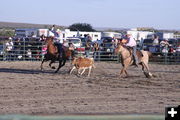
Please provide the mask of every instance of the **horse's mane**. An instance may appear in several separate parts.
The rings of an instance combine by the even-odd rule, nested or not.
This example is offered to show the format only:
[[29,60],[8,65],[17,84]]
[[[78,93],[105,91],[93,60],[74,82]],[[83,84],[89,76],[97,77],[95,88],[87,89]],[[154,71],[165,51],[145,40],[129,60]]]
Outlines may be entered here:
[[120,43],[117,44],[118,47],[121,46],[126,49],[128,50],[128,47],[124,45],[124,44],[120,42]]

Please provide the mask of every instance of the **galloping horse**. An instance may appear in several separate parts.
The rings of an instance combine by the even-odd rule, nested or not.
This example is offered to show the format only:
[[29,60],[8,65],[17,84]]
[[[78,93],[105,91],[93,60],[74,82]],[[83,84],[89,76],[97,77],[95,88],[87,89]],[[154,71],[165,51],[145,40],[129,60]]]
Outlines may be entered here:
[[[128,67],[129,66],[133,64],[133,60],[132,51],[130,50],[121,43],[120,42],[115,50],[115,53],[119,54],[118,53],[121,55],[121,62],[123,67],[121,71],[120,72],[120,77],[125,71],[125,73],[128,78],[128,74],[126,70]],[[142,51],[137,51],[137,55],[139,62],[139,63],[142,67],[142,70],[145,76],[149,78],[153,77],[154,76],[151,72],[150,74],[148,63],[149,61],[149,56],[152,54],[148,51],[140,50]],[[147,73],[145,70],[146,67]]]
[[59,65],[56,71],[55,72],[56,74],[59,70],[59,69],[65,65],[67,59],[71,56],[73,59],[72,53],[71,49],[70,51],[68,47],[63,46],[64,51],[63,49],[62,53],[62,57],[61,58],[58,51],[58,47],[60,46],[55,46],[53,42],[53,38],[52,37],[48,37],[46,38],[47,48],[47,54],[45,54],[44,59],[42,61],[41,66],[41,70],[43,70],[43,63],[46,61],[52,60],[51,61],[49,64],[49,66],[53,69],[55,69],[55,67],[50,65],[56,61],[59,61]]

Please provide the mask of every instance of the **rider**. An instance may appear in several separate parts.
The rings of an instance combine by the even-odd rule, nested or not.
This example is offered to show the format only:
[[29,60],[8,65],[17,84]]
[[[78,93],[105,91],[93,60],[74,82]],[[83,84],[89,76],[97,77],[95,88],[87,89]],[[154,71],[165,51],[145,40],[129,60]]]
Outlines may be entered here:
[[58,49],[59,57],[62,58],[63,56],[64,49],[63,48],[63,43],[61,43],[55,36],[54,38],[54,44],[57,48]]
[[60,59],[61,57],[62,59],[64,50],[63,47],[63,43],[60,43],[62,42],[58,39],[59,35],[56,31],[55,26],[54,24],[51,29],[51,32],[55,33],[54,34],[54,38],[53,36],[54,41],[54,45],[57,46]]
[[138,67],[138,59],[136,53],[137,45],[135,40],[132,36],[131,34],[127,34],[125,37],[125,38],[127,41],[128,42],[124,45],[131,48],[133,48],[133,53],[134,63],[133,64]]

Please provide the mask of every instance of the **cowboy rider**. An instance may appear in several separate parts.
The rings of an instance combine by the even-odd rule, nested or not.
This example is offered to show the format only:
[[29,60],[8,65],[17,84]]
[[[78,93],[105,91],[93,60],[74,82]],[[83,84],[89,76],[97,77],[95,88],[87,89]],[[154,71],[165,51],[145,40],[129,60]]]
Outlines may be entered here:
[[57,26],[53,25],[51,29],[51,32],[55,35],[52,36],[54,41],[54,45],[57,46],[59,55],[60,58],[64,57],[63,56],[63,51],[64,53],[63,45],[62,41],[61,41],[58,39],[59,35],[56,31],[55,27]]
[[126,39],[127,43],[126,41],[125,46],[129,47],[133,49],[133,53],[134,63],[133,64],[138,67],[138,59],[136,53],[137,48],[137,44],[135,40],[132,36],[131,34],[127,34],[124,39]]

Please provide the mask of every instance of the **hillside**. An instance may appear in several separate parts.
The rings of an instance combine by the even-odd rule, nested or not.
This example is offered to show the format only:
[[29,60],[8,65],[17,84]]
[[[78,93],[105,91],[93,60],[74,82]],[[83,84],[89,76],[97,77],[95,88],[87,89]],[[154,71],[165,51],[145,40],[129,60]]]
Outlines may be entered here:
[[[49,28],[53,25],[45,24],[37,24],[23,23],[8,22],[0,22],[0,29],[3,28],[15,29],[16,28]],[[64,28],[64,26],[58,26],[57,24],[57,27],[62,28]]]

